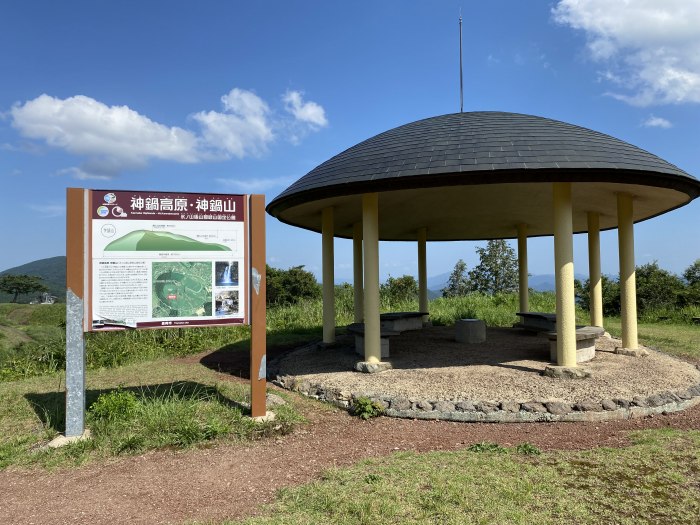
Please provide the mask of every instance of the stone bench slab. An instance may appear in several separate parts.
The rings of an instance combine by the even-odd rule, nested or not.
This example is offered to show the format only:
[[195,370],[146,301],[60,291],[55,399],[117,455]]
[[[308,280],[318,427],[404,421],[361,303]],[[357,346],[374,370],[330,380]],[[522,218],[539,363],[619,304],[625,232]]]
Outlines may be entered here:
[[536,312],[516,312],[517,316],[521,317],[521,322],[516,325],[516,327],[538,332],[556,330],[556,314],[552,313]]
[[380,323],[382,329],[397,331],[401,332],[411,330],[423,329],[423,318],[428,313],[416,312],[392,312],[390,313],[385,313],[380,315]]
[[[364,348],[364,339],[365,327],[364,323],[351,323],[347,328],[349,332],[355,334],[355,350],[357,354],[364,357],[365,353]],[[381,358],[386,358],[390,357],[389,342],[389,337],[393,336],[400,335],[400,331],[387,330],[382,328],[380,331],[380,344]]]
[[[576,339],[576,362],[579,363],[589,361],[595,357],[595,340],[604,334],[604,330],[602,327],[588,326],[577,328],[575,333]],[[557,361],[557,333],[551,331],[544,334],[548,339],[550,343],[550,359],[553,363]]]

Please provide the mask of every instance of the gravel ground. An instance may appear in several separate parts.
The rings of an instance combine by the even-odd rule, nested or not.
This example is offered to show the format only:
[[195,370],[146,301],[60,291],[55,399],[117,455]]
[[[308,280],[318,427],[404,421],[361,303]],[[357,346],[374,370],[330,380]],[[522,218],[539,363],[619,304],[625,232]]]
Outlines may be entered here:
[[645,357],[632,357],[614,354],[614,348],[622,345],[619,339],[600,337],[596,344],[596,357],[582,366],[593,374],[585,380],[563,380],[541,376],[540,372],[549,364],[549,343],[546,338],[507,328],[487,328],[487,342],[476,344],[457,343],[454,338],[454,327],[432,327],[421,330],[406,332],[391,338],[389,360],[394,369],[378,374],[365,374],[352,371],[353,365],[361,359],[354,351],[352,337],[339,338],[340,345],[335,348],[320,349],[308,347],[289,353],[279,361],[279,375],[295,375],[298,380],[348,392],[420,399],[502,401],[509,400],[523,402],[532,400],[576,402],[618,398],[627,399],[686,388],[700,382],[700,371],[693,365],[653,350]]

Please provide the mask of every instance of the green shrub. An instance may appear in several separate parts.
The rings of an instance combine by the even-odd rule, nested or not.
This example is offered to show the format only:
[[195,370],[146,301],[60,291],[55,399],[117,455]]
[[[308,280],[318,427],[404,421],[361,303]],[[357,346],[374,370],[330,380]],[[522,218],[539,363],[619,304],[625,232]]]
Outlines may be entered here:
[[487,442],[480,442],[470,445],[467,449],[468,451],[473,452],[484,453],[482,452],[491,453],[505,453],[509,450],[495,443]]
[[102,394],[98,397],[97,401],[92,404],[89,409],[93,416],[98,419],[114,421],[117,420],[125,420],[131,418],[134,414],[139,404],[137,396],[131,391],[125,390],[118,388],[118,389]]
[[382,481],[382,476],[378,475],[379,474],[369,473],[371,474],[367,474],[364,478],[364,482],[368,484],[374,484],[378,483]]
[[365,397],[360,397],[355,399],[352,406],[352,414],[365,420],[382,415],[384,412],[384,407],[378,402]]
[[321,298],[321,289],[314,275],[310,272],[303,269],[303,266],[292,267],[287,270],[283,270],[266,266],[266,300],[268,305],[285,304],[293,304],[303,299]]
[[[620,315],[621,304],[620,301],[620,289],[618,280],[609,278],[608,276],[602,275],[601,278],[603,309],[604,316],[616,316]],[[575,281],[575,291],[578,304],[584,311],[590,311],[590,291],[589,293],[590,280],[586,278],[585,282]]]
[[525,442],[526,443],[519,444],[516,448],[516,452],[520,454],[527,455],[541,455],[541,450],[537,447],[529,443]]
[[637,267],[635,272],[637,305],[640,313],[644,313],[645,311],[674,308],[679,303],[679,297],[682,293],[684,289],[684,283],[679,277],[665,270],[661,269],[656,261]]
[[383,296],[384,300],[395,304],[410,301],[415,301],[418,296],[418,285],[415,278],[409,275],[404,275],[397,278],[389,276],[385,283],[380,284],[380,296]]

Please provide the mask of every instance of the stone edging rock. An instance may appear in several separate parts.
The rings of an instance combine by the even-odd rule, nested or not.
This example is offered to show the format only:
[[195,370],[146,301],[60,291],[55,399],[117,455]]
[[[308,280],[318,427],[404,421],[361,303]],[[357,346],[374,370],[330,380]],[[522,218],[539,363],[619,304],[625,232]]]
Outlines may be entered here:
[[384,414],[391,417],[471,422],[532,422],[621,420],[680,411],[700,403],[700,383],[683,390],[655,394],[645,397],[637,396],[630,400],[622,399],[585,400],[577,403],[544,400],[516,401],[509,400],[497,402],[458,399],[452,400],[437,400],[394,397],[370,392],[352,392],[327,388],[319,384],[313,384],[306,380],[300,381],[294,376],[277,376],[271,382],[283,388],[348,409],[352,406],[355,399],[365,397],[378,402],[385,408]]

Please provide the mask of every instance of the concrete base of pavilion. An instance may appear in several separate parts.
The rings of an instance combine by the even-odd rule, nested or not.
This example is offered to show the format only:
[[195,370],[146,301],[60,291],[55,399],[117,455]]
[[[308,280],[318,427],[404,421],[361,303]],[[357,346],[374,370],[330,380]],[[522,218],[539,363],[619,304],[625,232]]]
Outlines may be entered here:
[[620,340],[604,337],[597,339],[595,357],[579,367],[591,376],[575,379],[544,376],[545,368],[553,366],[549,358],[549,340],[508,328],[487,328],[486,342],[470,344],[456,342],[454,327],[431,327],[420,331],[408,332],[392,338],[391,367],[379,374],[366,374],[354,370],[357,360],[352,336],[339,335],[334,349],[312,343],[287,354],[270,366],[274,382],[283,387],[348,409],[357,398],[367,397],[384,405],[386,415],[405,418],[495,422],[560,421],[595,421],[625,419],[681,410],[700,403],[700,370],[694,365],[650,349],[636,356],[616,353]]

